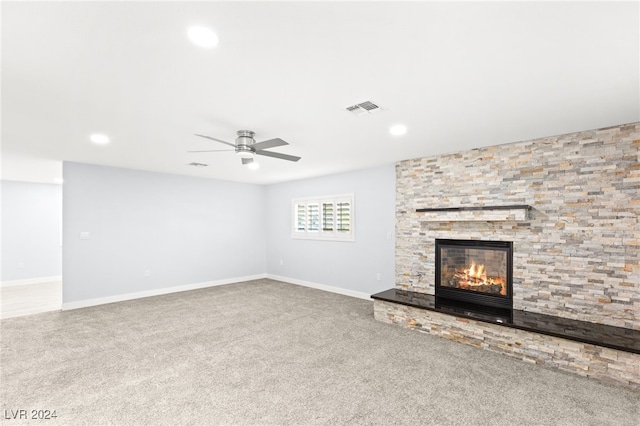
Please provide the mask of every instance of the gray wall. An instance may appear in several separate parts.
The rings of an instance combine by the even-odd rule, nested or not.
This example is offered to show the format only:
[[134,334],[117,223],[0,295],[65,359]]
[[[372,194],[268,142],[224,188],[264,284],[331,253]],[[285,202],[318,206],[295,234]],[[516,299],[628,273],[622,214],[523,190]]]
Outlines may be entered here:
[[[395,283],[394,270],[395,184],[395,165],[391,165],[354,172],[271,185],[267,187],[267,273],[274,275],[370,294],[393,287]],[[355,193],[356,242],[339,242],[293,239],[291,235],[291,203],[294,198]],[[376,273],[381,273],[381,280],[376,279]]]
[[60,276],[62,271],[61,223],[62,209],[62,190],[60,185],[9,181],[1,181],[2,213],[1,257],[2,261],[1,280],[7,281],[45,277]]
[[[266,190],[262,186],[65,162],[63,166],[64,183],[63,202],[64,237],[63,258],[63,303],[114,296],[265,273],[266,236],[264,211]],[[89,240],[79,238],[81,232],[89,232]],[[146,269],[152,273],[148,278],[144,276]]]

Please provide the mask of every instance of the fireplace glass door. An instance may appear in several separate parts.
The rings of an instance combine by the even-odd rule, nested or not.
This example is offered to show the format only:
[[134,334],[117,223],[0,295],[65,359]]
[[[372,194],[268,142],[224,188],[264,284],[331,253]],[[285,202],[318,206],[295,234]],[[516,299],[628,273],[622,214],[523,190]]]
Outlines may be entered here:
[[436,240],[436,296],[489,306],[505,307],[512,308],[512,242],[504,242],[467,240]]

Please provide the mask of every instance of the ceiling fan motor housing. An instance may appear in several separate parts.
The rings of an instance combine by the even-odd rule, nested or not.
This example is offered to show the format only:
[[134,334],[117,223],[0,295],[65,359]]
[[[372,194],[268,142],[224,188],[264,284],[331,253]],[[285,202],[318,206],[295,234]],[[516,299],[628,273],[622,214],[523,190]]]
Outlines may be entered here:
[[235,141],[236,143],[236,154],[242,158],[253,158],[254,151],[249,147],[255,143],[255,141],[253,138],[255,134],[253,131],[245,130],[240,130],[236,132],[238,136]]
[[237,146],[246,145],[251,145],[255,142],[254,138],[255,132],[246,130],[240,130],[236,132],[238,136],[236,139],[236,144]]

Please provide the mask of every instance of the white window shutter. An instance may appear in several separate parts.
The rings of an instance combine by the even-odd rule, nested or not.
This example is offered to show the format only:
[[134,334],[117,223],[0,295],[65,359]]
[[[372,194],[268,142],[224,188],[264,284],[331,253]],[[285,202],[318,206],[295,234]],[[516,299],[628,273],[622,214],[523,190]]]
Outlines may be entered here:
[[355,241],[354,194],[343,194],[334,196],[311,197],[292,200],[292,238],[332,241]]

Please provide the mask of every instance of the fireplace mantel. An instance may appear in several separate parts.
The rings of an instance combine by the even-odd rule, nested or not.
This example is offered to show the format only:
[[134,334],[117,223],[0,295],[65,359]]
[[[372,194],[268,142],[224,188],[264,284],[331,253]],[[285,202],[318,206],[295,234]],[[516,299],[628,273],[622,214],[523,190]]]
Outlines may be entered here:
[[416,209],[416,213],[423,213],[419,220],[425,222],[484,221],[528,221],[531,206],[527,205],[499,205],[497,206],[467,206],[439,208],[424,208]]

